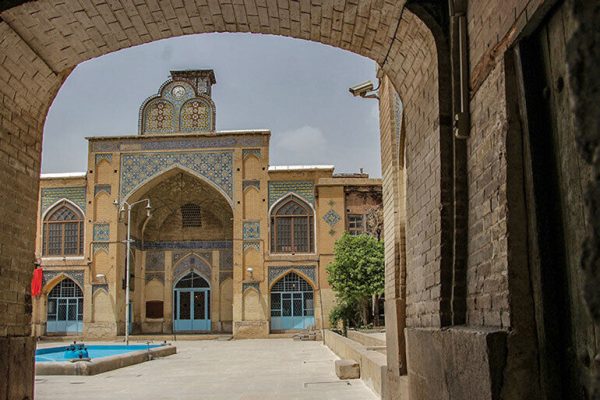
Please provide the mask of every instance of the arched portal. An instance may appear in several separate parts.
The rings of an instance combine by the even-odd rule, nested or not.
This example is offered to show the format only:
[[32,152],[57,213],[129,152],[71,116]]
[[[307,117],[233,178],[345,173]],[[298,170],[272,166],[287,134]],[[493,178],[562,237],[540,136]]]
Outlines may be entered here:
[[83,326],[83,293],[80,287],[71,279],[65,278],[58,283],[48,294],[47,311],[47,325],[46,330],[48,334],[81,334]]
[[173,324],[174,331],[179,332],[186,332],[207,331],[211,330],[210,308],[210,285],[208,281],[195,272],[191,272],[184,276],[174,285],[173,296],[174,313]]
[[298,330],[307,329],[315,325],[314,310],[314,292],[312,286],[305,280],[294,272],[290,272],[274,284],[271,289],[271,330],[275,331],[288,330]]

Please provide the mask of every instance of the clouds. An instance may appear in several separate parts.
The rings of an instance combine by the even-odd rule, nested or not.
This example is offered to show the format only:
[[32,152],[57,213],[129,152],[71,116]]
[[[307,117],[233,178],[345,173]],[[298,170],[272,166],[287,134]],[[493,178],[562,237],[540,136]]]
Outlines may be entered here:
[[[349,87],[369,79],[375,81],[376,68],[373,61],[349,52],[313,42],[268,35],[236,34],[200,34],[167,39],[119,51],[82,63],[71,73],[52,105],[45,124],[42,167],[43,173],[86,170],[87,146],[84,136],[136,135],[140,103],[149,96],[155,94],[161,84],[168,78],[170,70],[211,68],[215,70],[217,83],[212,90],[217,109],[216,130],[270,129],[272,133],[271,150],[271,164],[335,164],[337,172],[353,172],[362,167],[373,176],[380,176],[378,102],[353,97],[348,91]],[[69,157],[63,157],[66,143],[70,151]]]
[[270,155],[271,165],[320,164],[326,164],[331,163],[331,157],[327,155],[331,147],[321,129],[310,126],[304,126],[299,128],[279,133],[273,133],[271,139],[271,146]]

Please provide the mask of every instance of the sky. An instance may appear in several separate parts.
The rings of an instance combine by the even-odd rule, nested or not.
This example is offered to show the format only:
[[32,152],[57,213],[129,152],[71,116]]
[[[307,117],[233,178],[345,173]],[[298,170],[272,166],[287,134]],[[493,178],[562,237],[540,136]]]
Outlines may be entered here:
[[376,100],[355,98],[348,91],[349,87],[368,80],[376,81],[376,66],[373,61],[349,52],[313,42],[267,35],[245,34],[202,34],[163,40],[115,52],[78,65],[61,88],[49,111],[45,125],[42,159],[42,173],[86,171],[88,136],[136,135],[139,106],[147,97],[156,94],[161,84],[169,78],[169,70],[214,69],[217,83],[213,88],[212,97],[216,104],[216,130],[270,129],[272,133],[270,149],[270,165],[334,164],[337,172],[358,172],[361,167],[373,177],[381,177],[379,137],[378,105]]

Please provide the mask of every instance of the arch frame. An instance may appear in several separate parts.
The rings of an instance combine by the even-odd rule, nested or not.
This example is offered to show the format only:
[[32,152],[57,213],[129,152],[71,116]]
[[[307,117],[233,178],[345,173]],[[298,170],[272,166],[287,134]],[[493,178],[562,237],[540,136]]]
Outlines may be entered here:
[[[172,267],[173,275],[172,279],[173,283],[173,290],[177,282],[178,282],[190,272],[194,272],[206,280],[209,285],[209,288],[212,289],[211,279],[212,277],[212,266],[210,262],[204,257],[193,251],[191,251],[180,258]],[[203,273],[199,267],[193,266],[188,270],[184,270],[180,272],[177,272],[177,269],[187,260],[192,256],[199,258],[203,263],[203,264],[211,273],[210,277],[207,277],[205,273]]]
[[[227,202],[231,208],[231,212],[234,213],[234,198],[230,198],[228,194],[221,188],[204,176],[178,163],[175,163],[155,174],[148,177],[137,185],[121,199],[121,202],[129,202],[131,198],[138,194],[146,185],[168,173],[179,170],[180,171],[189,174],[207,184],[213,189],[217,190]],[[121,194],[119,194],[120,198]]]
[[294,197],[304,203],[309,207],[312,212],[313,222],[313,246],[314,251],[312,252],[300,253],[309,255],[314,254],[318,254],[317,225],[317,215],[315,207],[310,202],[300,195],[291,191],[282,196],[269,207],[268,214],[268,239],[269,253],[272,254],[284,255],[289,254],[299,254],[297,253],[273,253],[271,246],[272,242],[271,238],[272,232],[273,227],[272,226],[271,220],[273,216],[273,212],[280,203],[284,203],[288,200]]

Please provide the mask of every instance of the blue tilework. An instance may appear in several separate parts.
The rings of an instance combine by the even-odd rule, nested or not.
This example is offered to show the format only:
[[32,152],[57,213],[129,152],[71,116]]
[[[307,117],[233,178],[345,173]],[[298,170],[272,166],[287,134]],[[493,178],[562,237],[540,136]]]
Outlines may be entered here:
[[260,222],[258,221],[246,221],[248,222],[243,222],[243,240],[255,240],[260,239]]
[[315,196],[314,195],[314,186],[313,182],[307,181],[271,181],[269,184],[269,208],[280,199],[289,193],[293,193],[299,196],[308,202],[314,205]]
[[282,276],[290,272],[295,271],[301,272],[303,274],[311,280],[314,285],[316,281],[316,270],[315,266],[269,266],[268,276],[269,286],[273,282],[277,280]]
[[337,212],[334,211],[336,210],[331,209],[323,216],[323,220],[329,225],[333,228],[341,219],[341,218]]
[[134,145],[136,149],[143,150],[169,150],[192,149],[217,148],[243,147],[250,146],[261,146],[268,145],[268,137],[252,135],[247,136],[241,135],[222,135],[217,134],[213,136],[195,137],[174,139],[164,138],[149,139],[143,138],[96,140],[91,142],[91,152],[128,151]]
[[263,156],[262,155],[261,149],[243,149],[242,151],[242,155],[244,160],[251,156],[253,156],[259,159]]
[[51,206],[60,200],[65,199],[69,200],[78,206],[84,211],[86,210],[86,187],[55,187],[51,188],[41,188],[41,213],[43,214]]
[[227,194],[233,200],[233,154],[230,150],[220,152],[178,152],[156,153],[138,153],[124,154],[121,158],[121,188],[120,192],[122,200],[138,188],[138,186],[148,179],[170,169],[174,166],[184,167],[197,173],[213,183]]
[[102,242],[109,241],[110,239],[110,224],[106,223],[102,223],[98,224],[94,224],[93,227],[93,241],[98,242]]
[[149,242],[144,242],[144,250],[157,249],[201,249],[205,250],[210,249],[228,249],[233,247],[233,241],[153,241]]
[[96,184],[94,188],[94,196],[97,196],[98,194],[103,192],[109,194],[110,196],[111,192],[111,185],[107,184]]
[[102,153],[100,154],[96,154],[95,157],[95,164],[98,165],[101,161],[105,160],[109,163],[112,163],[112,154],[108,153]]

